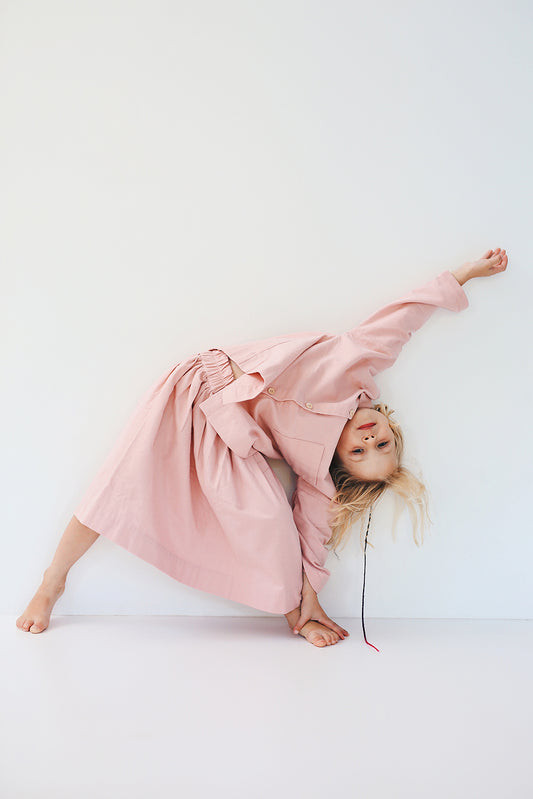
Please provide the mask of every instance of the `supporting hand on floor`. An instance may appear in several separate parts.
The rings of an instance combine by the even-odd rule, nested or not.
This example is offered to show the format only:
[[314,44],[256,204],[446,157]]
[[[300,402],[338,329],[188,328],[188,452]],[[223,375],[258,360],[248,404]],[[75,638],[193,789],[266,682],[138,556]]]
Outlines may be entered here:
[[320,604],[316,593],[312,592],[304,592],[302,595],[302,601],[300,607],[300,617],[293,628],[293,633],[298,634],[303,626],[310,620],[316,621],[336,632],[342,639],[350,634],[348,631],[341,627],[328,617]]

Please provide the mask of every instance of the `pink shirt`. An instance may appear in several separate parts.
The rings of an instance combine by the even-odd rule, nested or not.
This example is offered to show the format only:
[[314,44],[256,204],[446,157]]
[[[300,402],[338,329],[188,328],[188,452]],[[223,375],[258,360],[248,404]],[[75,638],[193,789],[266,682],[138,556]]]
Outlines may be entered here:
[[300,332],[236,345],[222,345],[214,349],[224,351],[245,372],[239,378],[205,400],[200,406],[208,422],[232,451],[243,458],[256,457],[284,458],[298,477],[291,503],[293,516],[299,535],[304,569],[313,589],[319,594],[331,573],[324,566],[329,551],[325,546],[331,535],[327,519],[328,504],[335,491],[329,468],[338,440],[345,425],[359,407],[370,407],[380,394],[373,376],[393,365],[405,342],[427,321],[438,307],[457,312],[469,306],[465,291],[450,271],[445,271],[397,300],[386,305],[353,328],[338,335],[315,331]]

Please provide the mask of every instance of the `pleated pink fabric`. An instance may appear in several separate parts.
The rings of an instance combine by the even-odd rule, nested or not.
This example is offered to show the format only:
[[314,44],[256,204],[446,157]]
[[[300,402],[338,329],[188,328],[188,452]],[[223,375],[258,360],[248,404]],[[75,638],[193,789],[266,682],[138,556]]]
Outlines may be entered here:
[[227,354],[215,348],[183,360],[166,372],[144,395],[103,464],[73,513],[81,522],[184,584],[272,613],[286,613],[299,605],[302,585],[302,560],[298,533],[285,490],[263,455],[257,451],[245,459],[232,452],[209,423],[198,404],[235,380]]

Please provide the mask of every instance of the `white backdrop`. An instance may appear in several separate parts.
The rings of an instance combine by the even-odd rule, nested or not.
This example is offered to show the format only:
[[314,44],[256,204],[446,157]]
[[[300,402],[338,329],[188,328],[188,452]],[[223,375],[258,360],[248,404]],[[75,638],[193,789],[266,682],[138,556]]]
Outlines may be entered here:
[[[382,399],[393,407],[406,435],[408,465],[420,471],[430,490],[433,525],[422,549],[414,546],[407,512],[400,521],[397,544],[390,538],[392,500],[383,501],[373,515],[373,548],[367,554],[367,617],[532,618],[531,582],[532,322],[531,314],[532,8],[528,2],[319,2],[307,0],[180,2],[97,0],[0,3],[0,124],[2,316],[2,570],[0,610],[18,617],[31,597],[80,498],[146,388],[174,363],[207,347],[313,328],[338,333],[427,279],[500,245],[509,252],[507,273],[466,283],[470,307],[458,314],[440,309],[407,345],[393,368],[377,377]],[[270,615],[181,584],[102,537],[72,569],[54,613]],[[330,554],[331,579],[319,598],[330,616],[360,615],[363,564],[357,529],[338,561]],[[289,470],[276,469],[291,489]]]

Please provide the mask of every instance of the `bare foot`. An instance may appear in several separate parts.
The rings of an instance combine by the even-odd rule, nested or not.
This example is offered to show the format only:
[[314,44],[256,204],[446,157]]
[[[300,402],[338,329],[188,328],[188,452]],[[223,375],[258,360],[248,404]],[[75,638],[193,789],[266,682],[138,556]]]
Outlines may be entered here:
[[325,646],[337,643],[340,639],[340,636],[334,631],[316,621],[309,621],[301,627],[299,634],[304,636],[308,641],[316,646]]
[[62,595],[65,589],[65,579],[60,580],[49,574],[46,569],[43,576],[43,581],[22,615],[17,619],[16,624],[19,629],[36,633],[44,631],[48,626],[51,613],[53,607],[58,598]]

